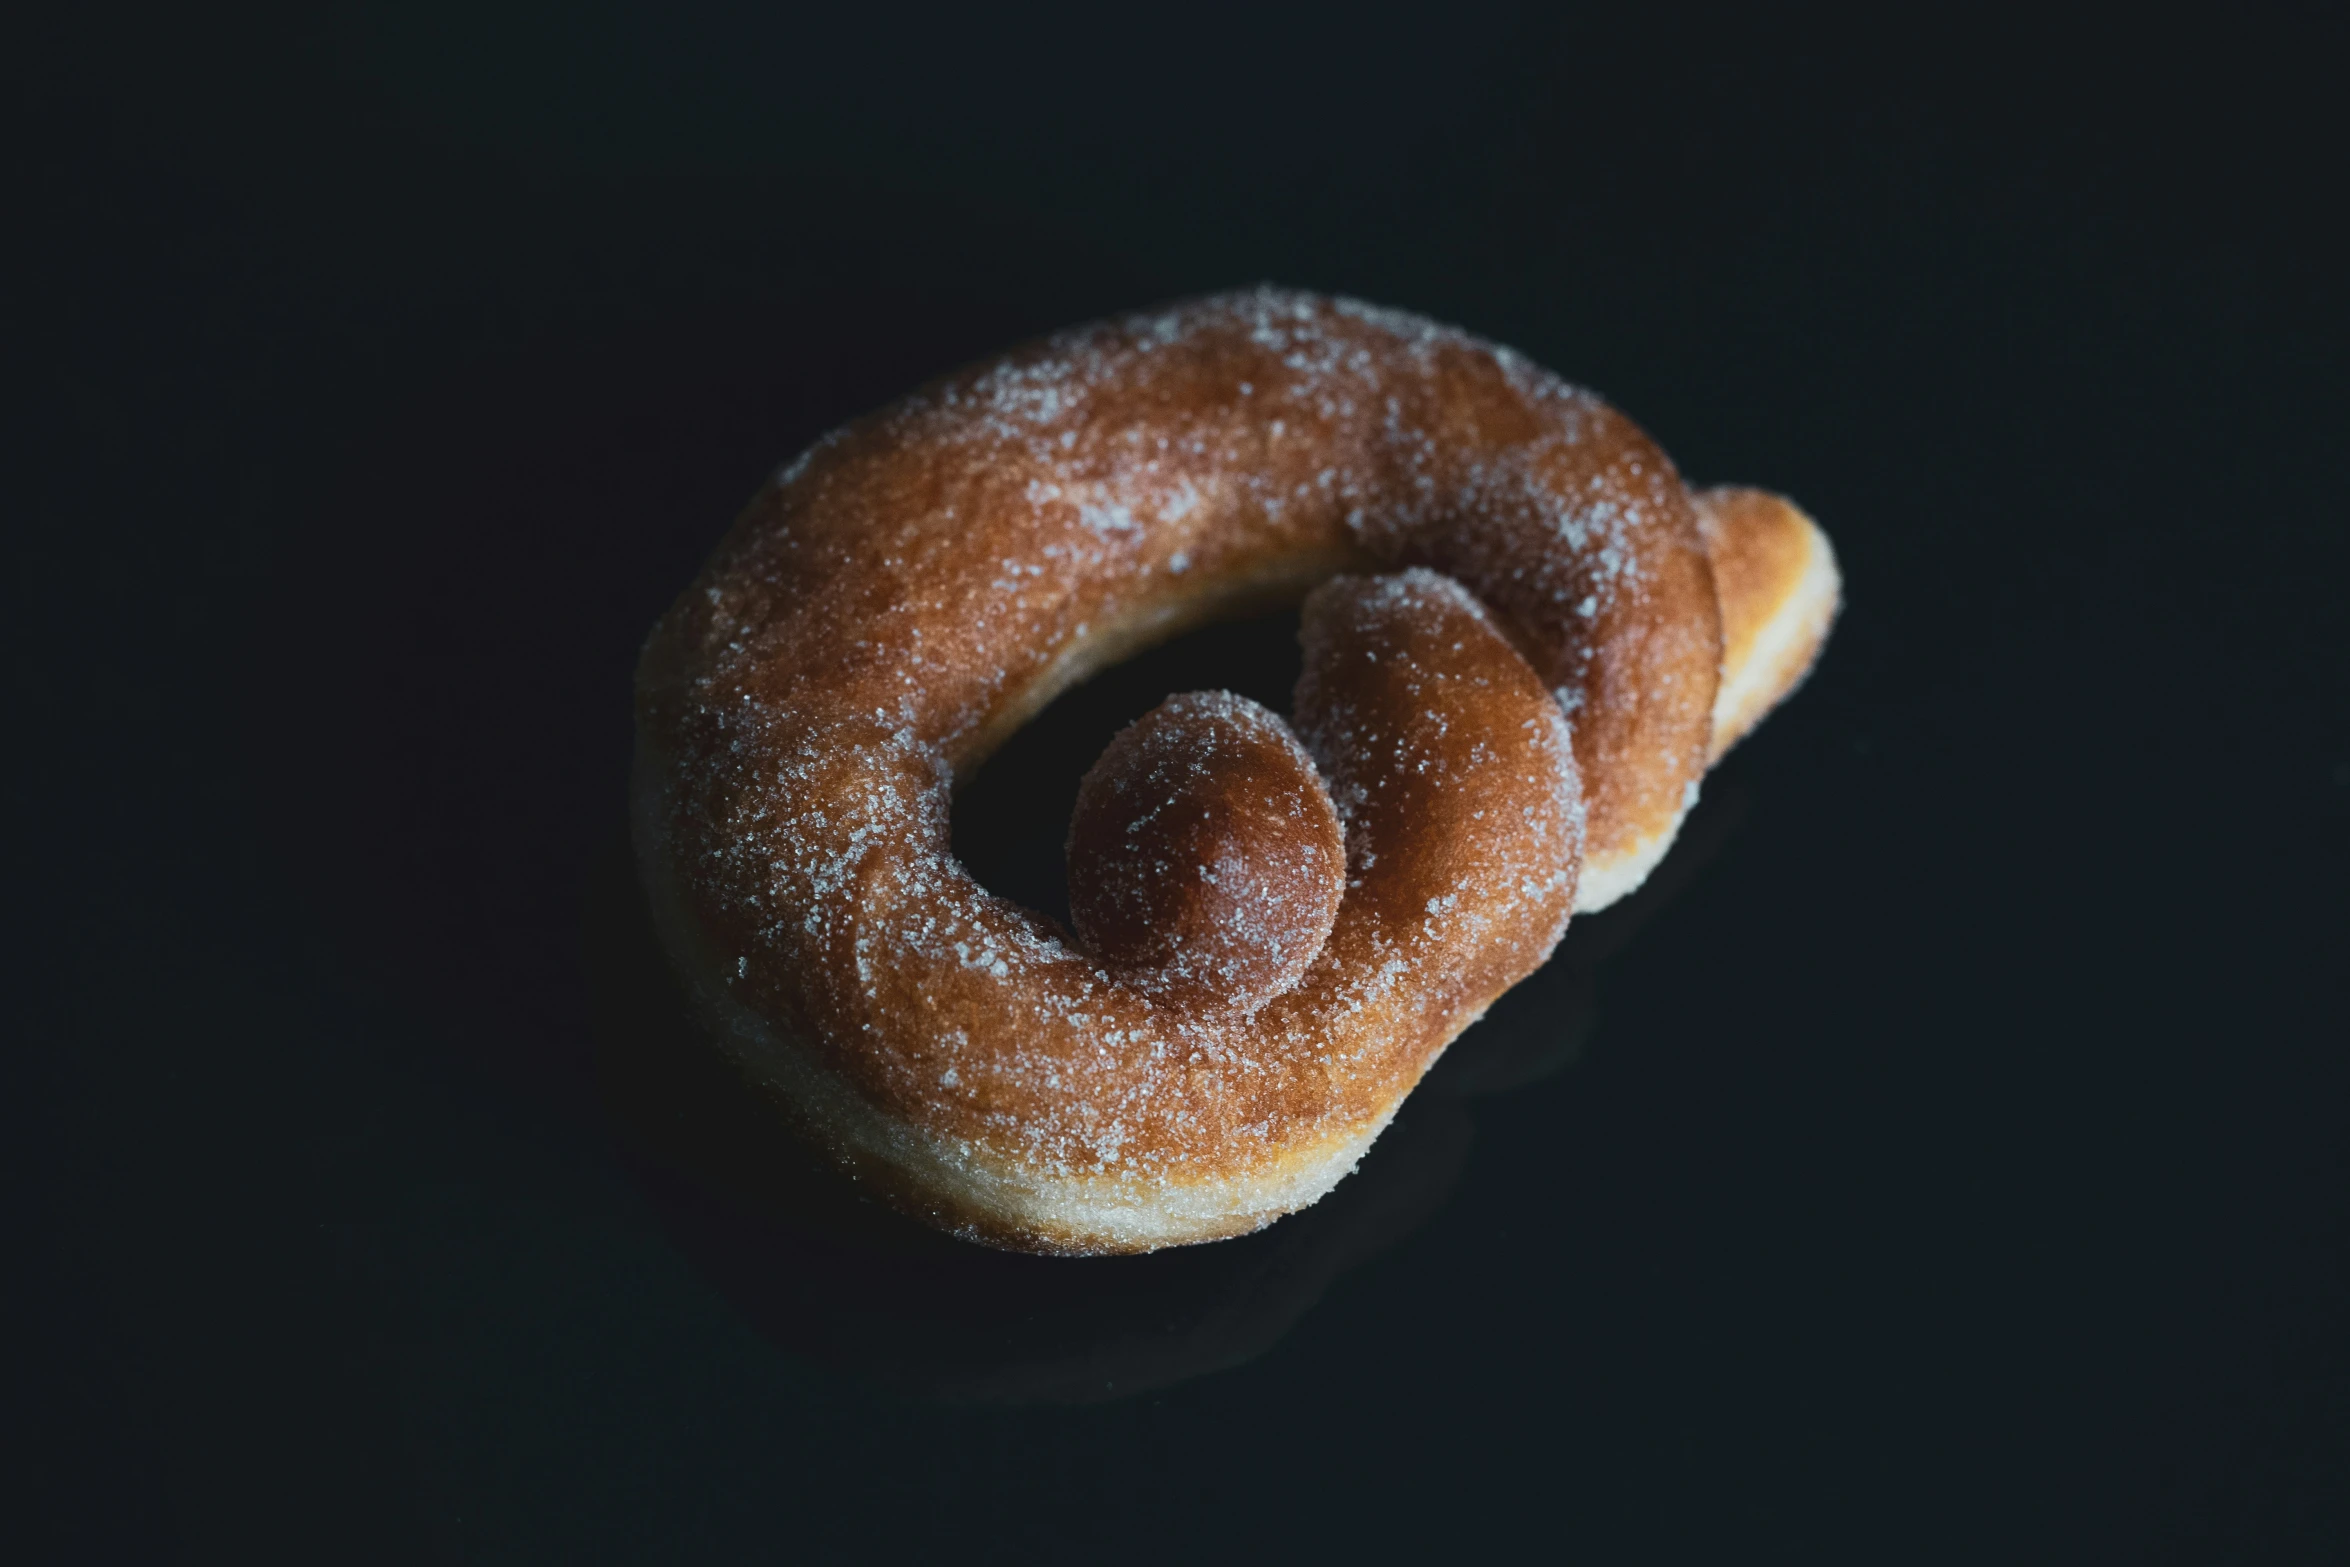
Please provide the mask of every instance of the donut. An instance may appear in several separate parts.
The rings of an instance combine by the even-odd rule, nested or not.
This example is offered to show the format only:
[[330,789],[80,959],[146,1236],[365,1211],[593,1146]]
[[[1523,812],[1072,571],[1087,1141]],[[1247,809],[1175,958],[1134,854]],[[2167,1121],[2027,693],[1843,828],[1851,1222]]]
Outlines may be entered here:
[[[976,1242],[1057,1255],[1139,1252],[1247,1233],[1314,1201],[1348,1173],[1447,1043],[1551,953],[1572,914],[1623,897],[1666,852],[1708,766],[1809,670],[1838,605],[1835,561],[1820,530],[1789,504],[1756,491],[1689,492],[1666,456],[1620,412],[1508,350],[1405,313],[1266,287],[1074,329],[953,374],[821,438],[761,491],[651,633],[638,666],[631,831],[656,928],[699,1016],[781,1117],[886,1202]],[[1219,616],[1299,601],[1303,667],[1289,718],[1228,693],[1178,694],[1117,737],[1082,781],[1069,841],[1071,929],[983,889],[951,852],[952,790],[1057,693],[1144,647]]]

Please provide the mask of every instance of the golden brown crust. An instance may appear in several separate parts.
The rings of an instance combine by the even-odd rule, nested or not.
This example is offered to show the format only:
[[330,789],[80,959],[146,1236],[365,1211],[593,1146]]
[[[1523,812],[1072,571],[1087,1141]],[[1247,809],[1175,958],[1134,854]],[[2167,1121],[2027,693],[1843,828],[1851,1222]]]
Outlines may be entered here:
[[1826,535],[1799,509],[1782,497],[1757,489],[1723,486],[1694,495],[1700,531],[1712,561],[1723,629],[1723,676],[1717,696],[1710,756],[1716,761],[1796,688],[1818,657],[1840,605],[1840,580]]
[[1298,982],[1335,924],[1345,884],[1345,848],[1338,816],[1313,762],[1279,715],[1226,691],[1174,696],[1116,736],[1080,785],[1067,842],[1068,896],[1078,942],[1120,977],[1162,1002],[1202,1012],[1246,1015]]
[[[950,377],[817,443],[756,500],[649,640],[639,672],[638,845],[666,941],[732,1048],[849,1162],[934,1221],[1001,1244],[1062,1251],[1136,1250],[1250,1229],[1316,1196],[1344,1172],[1451,1037],[1549,953],[1573,908],[1581,863],[1631,876],[1668,840],[1705,765],[1723,653],[1720,613],[1696,510],[1664,455],[1621,415],[1505,351],[1405,315],[1263,289],[1079,330]],[[1321,925],[1308,849],[1293,869],[1271,976],[1237,974],[1224,1005],[1136,973],[1146,942],[1099,927],[1108,955],[976,886],[948,849],[951,785],[1052,693],[1106,661],[1242,598],[1295,591],[1348,567],[1415,570],[1332,582],[1308,601],[1297,722],[1345,829],[1346,883],[1333,920]],[[1257,803],[1306,796],[1266,773]]]

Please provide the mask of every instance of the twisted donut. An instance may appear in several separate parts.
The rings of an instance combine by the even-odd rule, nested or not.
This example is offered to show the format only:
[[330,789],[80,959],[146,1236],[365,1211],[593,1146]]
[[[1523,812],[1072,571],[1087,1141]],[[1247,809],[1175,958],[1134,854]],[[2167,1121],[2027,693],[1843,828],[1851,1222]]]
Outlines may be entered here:
[[[752,1078],[856,1175],[929,1222],[996,1245],[1057,1253],[1133,1252],[1246,1232],[1311,1202],[1345,1175],[1447,1043],[1550,953],[1573,910],[1599,908],[1635,887],[1668,846],[1708,764],[1799,681],[1822,644],[1839,592],[1827,541],[1790,505],[1754,491],[1687,492],[1665,455],[1614,409],[1505,350],[1400,313],[1268,288],[1074,330],[949,377],[819,440],[759,495],[647,641],[638,676],[634,835],[657,926],[699,1009]],[[1295,724],[1229,693],[1177,696],[1116,739],[1082,784],[1069,849],[1074,934],[979,887],[949,850],[950,791],[1027,718],[1084,676],[1199,621],[1305,591]]]

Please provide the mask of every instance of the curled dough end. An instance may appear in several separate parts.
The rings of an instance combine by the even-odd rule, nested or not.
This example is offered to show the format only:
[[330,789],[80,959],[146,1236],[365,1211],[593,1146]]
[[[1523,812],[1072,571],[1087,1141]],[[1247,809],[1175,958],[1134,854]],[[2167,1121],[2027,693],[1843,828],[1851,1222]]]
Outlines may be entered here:
[[1832,547],[1823,531],[1792,502],[1763,490],[1724,486],[1694,494],[1700,532],[1711,559],[1723,626],[1723,672],[1714,703],[1711,760],[1718,760],[1800,685],[1818,659],[1841,604],[1841,579]]
[[1249,1014],[1296,983],[1322,948],[1336,920],[1344,884],[1345,853],[1338,817],[1312,761],[1279,715],[1226,691],[1174,696],[1118,735],[1081,782],[1068,840],[1069,896],[1077,937],[1120,976],[1168,1003],[1208,1013]]

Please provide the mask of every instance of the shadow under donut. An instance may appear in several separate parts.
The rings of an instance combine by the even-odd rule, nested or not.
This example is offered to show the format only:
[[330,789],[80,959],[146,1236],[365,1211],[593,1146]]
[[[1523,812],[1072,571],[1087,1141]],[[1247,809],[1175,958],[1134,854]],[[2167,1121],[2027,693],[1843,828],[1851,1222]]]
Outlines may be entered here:
[[1242,1363],[1267,1350],[1320,1296],[1332,1278],[1401,1238],[1437,1209],[1464,1169],[1472,1131],[1467,1110],[1453,1098],[1414,1098],[1357,1173],[1320,1204],[1249,1238],[1140,1256],[1072,1261],[991,1251],[931,1230],[879,1205],[782,1131],[780,1118],[700,1030],[659,949],[624,840],[616,834],[592,881],[584,930],[600,1087],[626,1155],[680,1248],[774,1341],[910,1391],[1000,1401],[1086,1402],[1122,1397]]
[[[880,1206],[787,1134],[776,1111],[702,1032],[658,945],[623,832],[615,828],[591,874],[583,930],[600,1093],[624,1152],[677,1244],[772,1341],[906,1391],[986,1401],[1078,1403],[1118,1399],[1245,1363],[1273,1346],[1342,1273],[1399,1242],[1440,1208],[1464,1171],[1474,1130],[1466,1099],[1522,1088],[1565,1069],[1581,1054],[1595,1019],[1595,971],[1687,882],[1736,827],[1740,802],[1721,778],[1642,892],[1603,914],[1576,921],[1555,956],[1455,1042],[1356,1170],[1321,1202],[1250,1237],[1138,1256],[1069,1261],[990,1251],[938,1233]],[[1285,708],[1296,668],[1295,615],[1273,615],[1193,633],[1071,691],[1021,732],[956,799],[956,849],[990,889],[1066,918],[1059,849],[1077,777],[1113,732],[1175,689],[1219,685]]]

